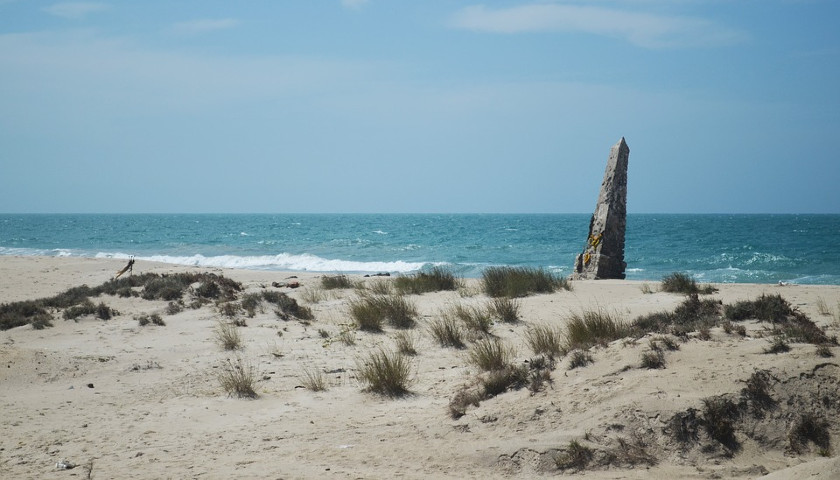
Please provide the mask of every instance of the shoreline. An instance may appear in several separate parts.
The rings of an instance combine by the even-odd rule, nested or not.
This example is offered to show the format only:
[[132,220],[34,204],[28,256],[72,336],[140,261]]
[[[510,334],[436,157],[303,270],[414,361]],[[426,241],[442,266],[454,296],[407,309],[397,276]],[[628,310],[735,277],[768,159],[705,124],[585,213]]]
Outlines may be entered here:
[[[568,357],[560,358],[547,387],[533,394],[526,388],[508,391],[469,407],[465,416],[453,419],[448,413],[451,399],[478,374],[468,358],[467,350],[440,347],[429,334],[428,324],[453,305],[480,306],[489,300],[477,290],[478,279],[467,279],[467,293],[439,292],[407,296],[418,307],[418,326],[410,330],[418,353],[412,360],[411,394],[398,400],[365,392],[357,376],[360,358],[380,348],[391,349],[398,331],[389,327],[382,334],[351,330],[348,303],[356,294],[351,290],[334,291],[315,303],[304,303],[306,289],[317,287],[323,274],[192,267],[144,262],[136,263],[134,273],[212,272],[241,282],[245,292],[279,291],[310,307],[315,318],[307,322],[279,319],[270,308],[242,320],[243,349],[234,353],[222,351],[213,338],[220,313],[212,304],[167,315],[167,302],[105,296],[97,297],[120,313],[106,322],[89,316],[72,321],[55,318],[53,327],[37,331],[28,325],[0,332],[0,403],[5,407],[0,442],[0,462],[12,477],[31,478],[48,476],[62,458],[81,466],[93,461],[92,478],[277,478],[380,478],[401,474],[407,478],[465,478],[557,475],[551,461],[574,440],[596,449],[610,448],[614,439],[645,431],[663,432],[673,414],[701,408],[703,398],[738,394],[752,373],[764,368],[790,384],[823,364],[836,364],[840,347],[831,347],[836,359],[819,358],[812,344],[792,343],[788,354],[767,355],[765,325],[744,321],[748,334],[743,338],[713,326],[709,341],[690,336],[668,355],[664,370],[639,369],[639,356],[649,349],[649,339],[627,342],[619,340],[591,349],[593,364],[570,370]],[[764,445],[738,431],[740,450],[728,457],[722,450],[704,454],[697,447],[682,454],[652,440],[648,448],[658,459],[653,465],[585,469],[578,474],[591,478],[755,478],[765,473],[808,472],[823,480],[840,471],[838,457],[822,458],[812,445],[797,456]],[[671,311],[685,299],[680,294],[642,293],[641,285],[654,282],[628,280],[572,281],[572,290],[521,298],[521,322],[492,326],[493,336],[514,347],[518,364],[533,358],[525,338],[530,327],[543,324],[564,325],[572,314],[602,307],[626,320],[654,312]],[[83,284],[96,286],[110,279],[126,261],[111,259],[0,256],[0,303],[47,297]],[[777,293],[831,334],[840,332],[836,317],[820,314],[820,303],[840,309],[840,285],[714,284],[720,291],[707,297],[729,303]],[[258,373],[256,400],[227,397],[214,378],[222,362],[236,355],[250,360]],[[328,388],[318,392],[302,388],[306,368],[322,371]],[[166,326],[139,326],[137,316],[160,313]],[[293,275],[302,286],[296,289],[271,287]],[[378,282],[389,279],[348,275],[355,281]],[[354,344],[338,341],[349,330]],[[832,446],[840,432],[832,423]]]

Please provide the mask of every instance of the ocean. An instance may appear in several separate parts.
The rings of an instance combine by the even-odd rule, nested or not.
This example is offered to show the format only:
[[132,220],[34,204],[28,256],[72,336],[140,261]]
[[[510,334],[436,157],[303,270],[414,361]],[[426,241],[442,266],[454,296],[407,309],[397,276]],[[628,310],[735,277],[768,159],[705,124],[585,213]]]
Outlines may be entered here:
[[[441,265],[464,277],[479,277],[487,266],[526,266],[544,268],[562,275],[571,274],[575,257],[586,244],[590,214],[0,214],[0,255],[31,255],[110,258],[126,258],[198,266],[293,271],[405,274]],[[627,222],[625,261],[627,279],[656,281],[673,272],[684,272],[701,282],[750,283],[840,284],[840,215],[721,215],[629,214]]]

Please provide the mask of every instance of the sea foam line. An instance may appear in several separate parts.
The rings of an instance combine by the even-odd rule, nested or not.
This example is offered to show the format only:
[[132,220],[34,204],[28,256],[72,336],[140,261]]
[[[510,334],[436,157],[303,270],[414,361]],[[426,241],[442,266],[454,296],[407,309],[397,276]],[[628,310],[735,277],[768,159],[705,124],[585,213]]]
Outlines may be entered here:
[[283,253],[278,255],[254,256],[240,256],[230,255],[206,256],[199,254],[188,256],[154,255],[137,258],[143,260],[174,264],[207,267],[252,269],[329,272],[386,272],[405,273],[420,270],[426,263],[398,261],[387,262],[375,261],[366,262],[335,259],[327,259],[309,254],[295,255]]

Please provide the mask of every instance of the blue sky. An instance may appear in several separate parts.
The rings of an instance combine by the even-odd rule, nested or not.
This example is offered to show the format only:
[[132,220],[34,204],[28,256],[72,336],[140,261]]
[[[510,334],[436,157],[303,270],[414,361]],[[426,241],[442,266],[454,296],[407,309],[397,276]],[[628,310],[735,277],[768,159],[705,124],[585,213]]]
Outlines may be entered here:
[[630,148],[628,211],[636,213],[840,213],[840,158],[836,143],[840,130],[840,5],[836,0],[637,0],[501,1],[303,0],[234,2],[221,0],[50,2],[30,0],[0,0],[0,212],[409,212],[592,213],[610,147],[624,136]]

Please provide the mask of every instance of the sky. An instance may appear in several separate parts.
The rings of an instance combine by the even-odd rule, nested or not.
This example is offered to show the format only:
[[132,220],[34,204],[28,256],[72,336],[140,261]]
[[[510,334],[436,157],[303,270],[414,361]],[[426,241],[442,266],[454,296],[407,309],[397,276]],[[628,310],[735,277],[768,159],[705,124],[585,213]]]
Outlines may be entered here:
[[278,1],[164,0],[71,2],[0,0],[0,213],[592,213],[611,146],[624,137],[630,148],[627,210],[631,213],[840,213],[840,42],[840,2],[833,0],[423,0],[290,0]]

